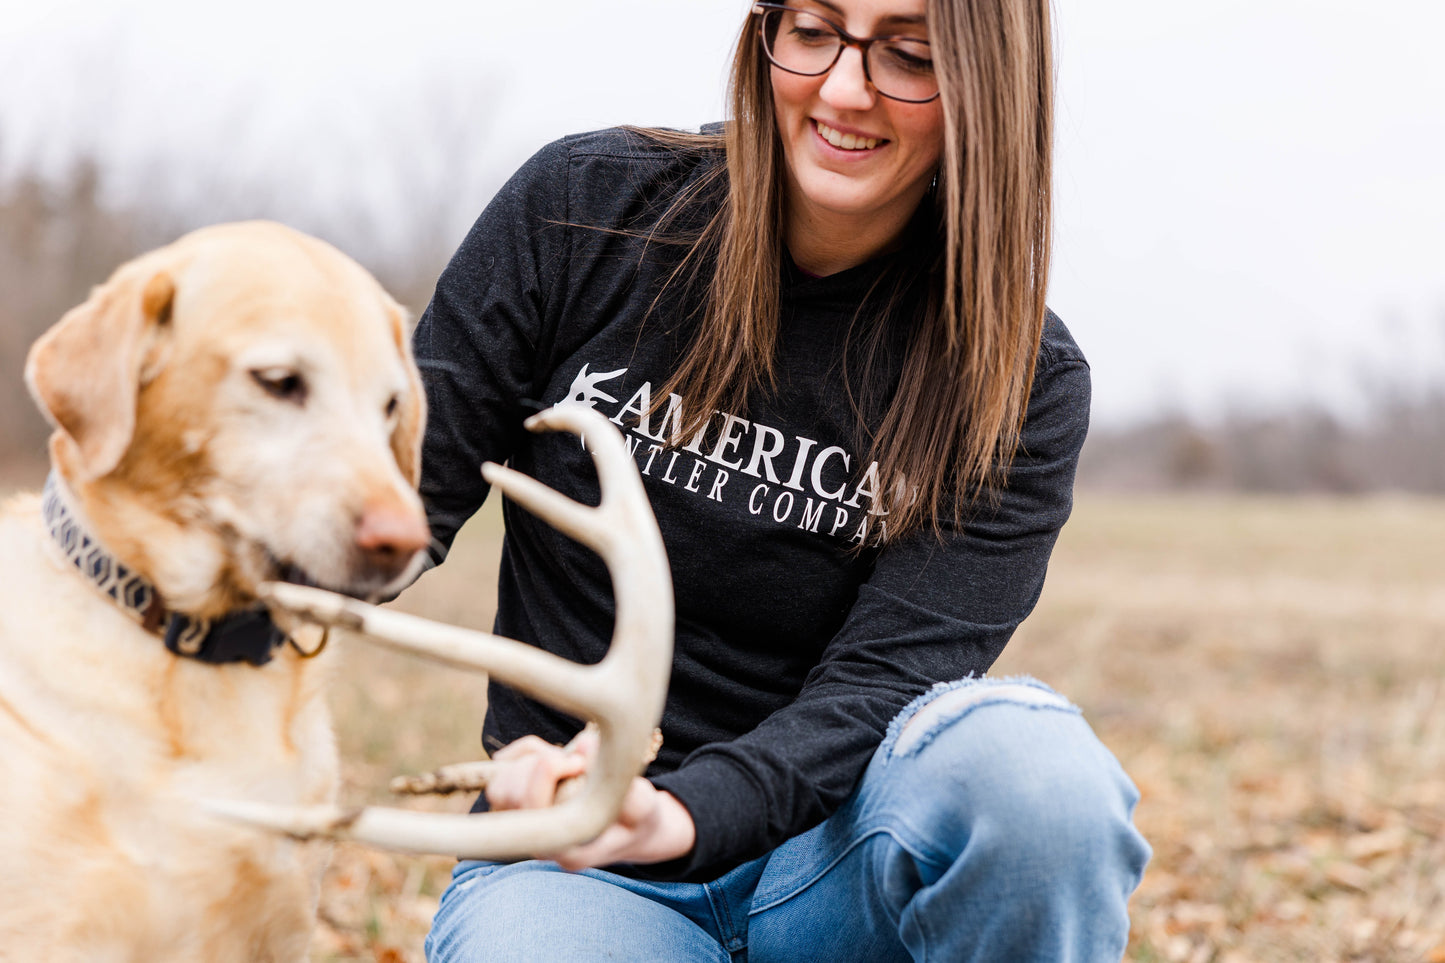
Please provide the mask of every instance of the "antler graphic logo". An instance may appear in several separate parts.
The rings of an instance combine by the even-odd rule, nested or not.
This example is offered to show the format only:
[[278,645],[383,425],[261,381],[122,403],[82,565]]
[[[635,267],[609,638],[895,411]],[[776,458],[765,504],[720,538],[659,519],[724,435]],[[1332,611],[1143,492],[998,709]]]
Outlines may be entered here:
[[583,405],[595,409],[598,400],[616,404],[618,399],[597,388],[597,384],[613,379],[627,372],[627,368],[604,373],[589,373],[588,367],[585,363],[578,373],[561,405]]

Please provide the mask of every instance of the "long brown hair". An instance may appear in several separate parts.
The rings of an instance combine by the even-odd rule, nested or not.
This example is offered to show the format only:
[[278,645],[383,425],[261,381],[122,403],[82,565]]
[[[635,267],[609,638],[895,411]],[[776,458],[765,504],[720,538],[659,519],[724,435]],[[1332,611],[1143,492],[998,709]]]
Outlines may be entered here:
[[[994,497],[1019,442],[1043,325],[1050,253],[1053,102],[1052,34],[1048,0],[927,0],[927,19],[944,118],[944,148],[935,188],[923,203],[935,205],[936,259],[926,274],[925,314],[905,353],[900,382],[870,440],[870,461],[877,461],[889,539],[938,522],[947,514],[959,522],[978,496]],[[727,196],[710,222],[690,238],[691,248],[668,282],[696,282],[703,251],[716,254],[701,324],[679,368],[656,398],[659,407],[671,393],[688,393],[691,417],[677,434],[687,439],[703,428],[714,409],[744,413],[750,391],[775,384],[774,352],[779,322],[779,275],[784,217],[784,159],[774,116],[769,67],[751,15],[739,36],[730,77],[732,119],[721,136],[644,131],[655,139],[680,149],[726,148]],[[699,184],[673,205],[677,211],[708,185]]]

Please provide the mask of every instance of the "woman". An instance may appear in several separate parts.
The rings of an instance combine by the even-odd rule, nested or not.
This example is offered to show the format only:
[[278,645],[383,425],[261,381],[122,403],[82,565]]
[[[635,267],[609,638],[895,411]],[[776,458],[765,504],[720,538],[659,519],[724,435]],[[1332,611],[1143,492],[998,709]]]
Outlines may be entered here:
[[[597,499],[595,477],[575,439],[528,435],[519,425],[537,404],[588,403],[624,428],[658,517],[673,568],[678,614],[677,648],[658,761],[635,783],[620,821],[595,841],[542,863],[460,863],[427,941],[430,960],[1118,960],[1128,933],[1126,905],[1149,851],[1128,821],[1137,793],[1070,704],[1034,681],[980,679],[1038,597],[1054,538],[1069,513],[1074,468],[1087,426],[1089,369],[1062,323],[1046,311],[1051,131],[1051,40],[1046,0],[795,0],[753,7],[736,47],[731,124],[699,135],[621,130],[570,137],[539,152],[495,198],[447,268],[415,337],[431,403],[423,486],[436,536],[445,544],[487,495],[478,464],[503,460],[580,500]],[[600,659],[611,630],[610,583],[599,560],[508,504],[497,630],[582,662]],[[546,805],[558,781],[584,769],[587,753],[560,751],[577,722],[494,686],[484,733],[508,767],[479,802],[497,809]]]

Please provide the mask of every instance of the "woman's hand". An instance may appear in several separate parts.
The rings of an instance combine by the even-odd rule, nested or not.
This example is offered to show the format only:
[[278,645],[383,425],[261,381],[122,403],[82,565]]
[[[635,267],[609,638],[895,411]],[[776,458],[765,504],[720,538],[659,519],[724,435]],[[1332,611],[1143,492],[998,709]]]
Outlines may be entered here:
[[[685,856],[695,844],[695,826],[687,809],[669,793],[656,789],[648,780],[638,777],[632,781],[617,820],[593,841],[550,856],[564,868],[571,871],[623,862],[641,864],[660,862]],[[596,732],[587,731],[567,747],[557,747],[535,736],[526,736],[498,750],[492,757],[499,765],[488,781],[486,795],[492,810],[540,808],[553,804],[560,783],[583,774],[597,751]]]

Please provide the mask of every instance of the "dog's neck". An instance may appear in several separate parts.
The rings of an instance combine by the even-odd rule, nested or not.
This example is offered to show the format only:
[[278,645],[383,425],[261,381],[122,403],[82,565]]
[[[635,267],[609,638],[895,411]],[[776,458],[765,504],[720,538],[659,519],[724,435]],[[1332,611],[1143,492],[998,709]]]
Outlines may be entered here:
[[141,574],[129,568],[104,546],[85,518],[64,480],[53,471],[47,480],[42,499],[42,516],[51,538],[69,564],[94,587],[148,630],[163,639],[167,649],[179,656],[217,664],[244,662],[259,666],[271,660],[274,650],[288,641],[288,636],[274,625],[263,607],[246,608],[212,620],[169,610],[156,586]]

